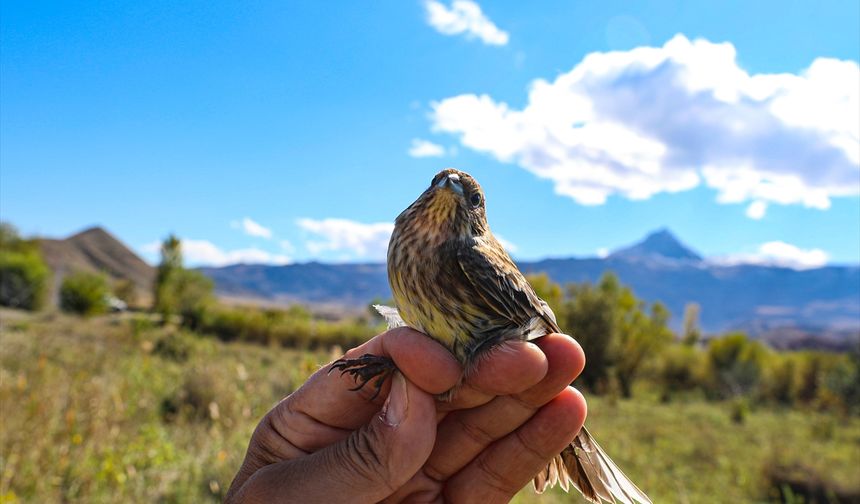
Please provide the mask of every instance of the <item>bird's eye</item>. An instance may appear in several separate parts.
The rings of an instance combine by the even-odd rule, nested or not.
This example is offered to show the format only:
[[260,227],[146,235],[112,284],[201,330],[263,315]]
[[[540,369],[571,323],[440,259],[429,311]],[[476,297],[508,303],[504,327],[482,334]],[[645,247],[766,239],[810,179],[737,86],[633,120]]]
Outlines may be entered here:
[[482,201],[481,195],[477,193],[473,193],[470,198],[470,202],[473,207],[478,207],[481,203],[481,199]]

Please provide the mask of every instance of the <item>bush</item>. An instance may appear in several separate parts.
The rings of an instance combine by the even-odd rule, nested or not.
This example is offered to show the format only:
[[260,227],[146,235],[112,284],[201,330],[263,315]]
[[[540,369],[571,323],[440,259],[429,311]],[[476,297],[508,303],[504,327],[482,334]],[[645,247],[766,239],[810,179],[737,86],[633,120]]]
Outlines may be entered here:
[[787,463],[783,460],[775,459],[766,462],[763,469],[764,478],[772,496],[777,497],[782,502],[838,503],[843,502],[847,503],[860,501],[860,488],[856,484],[851,486],[841,485],[831,480],[829,476],[803,462]]
[[50,273],[37,250],[1,250],[0,255],[0,305],[30,310],[36,310],[43,307],[47,296]]
[[825,390],[834,396],[839,400],[841,408],[848,413],[860,413],[860,348],[855,348],[849,356],[844,356],[826,373],[824,381]]
[[158,355],[165,359],[181,363],[187,361],[193,352],[193,345],[189,337],[182,333],[176,333],[174,334],[167,334],[158,339],[153,349],[153,354]]
[[114,284],[113,291],[113,295],[118,299],[126,303],[128,307],[136,306],[138,301],[138,294],[136,285],[133,281],[124,278],[119,280]]
[[733,333],[710,340],[707,351],[711,375],[711,394],[723,397],[734,397],[740,395],[746,395],[756,390],[760,382],[763,365],[767,355],[767,349],[758,342],[749,340],[745,334],[739,333]]
[[212,294],[214,287],[213,281],[201,273],[196,271],[181,269],[176,269],[169,273],[158,287],[156,311],[162,314],[163,320],[168,320],[172,315],[177,314],[181,317],[182,326],[195,330],[199,328],[208,309],[213,302]]
[[659,378],[662,389],[662,396],[664,400],[668,400],[676,393],[694,390],[704,384],[705,378],[702,371],[707,368],[704,353],[692,346],[675,344],[668,347],[661,356],[661,361],[658,368]]
[[332,347],[336,345],[347,348],[357,346],[371,338],[378,332],[378,328],[355,320],[347,320],[335,322],[314,319],[306,309],[299,307],[291,307],[285,310],[242,308],[212,307],[202,319],[198,331],[205,333],[210,333],[224,341],[237,340],[269,345],[274,344],[287,347],[311,349]]
[[107,300],[110,292],[108,281],[103,275],[83,272],[77,272],[68,276],[63,280],[60,290],[60,306],[62,310],[86,316],[90,316],[106,312],[108,308]]

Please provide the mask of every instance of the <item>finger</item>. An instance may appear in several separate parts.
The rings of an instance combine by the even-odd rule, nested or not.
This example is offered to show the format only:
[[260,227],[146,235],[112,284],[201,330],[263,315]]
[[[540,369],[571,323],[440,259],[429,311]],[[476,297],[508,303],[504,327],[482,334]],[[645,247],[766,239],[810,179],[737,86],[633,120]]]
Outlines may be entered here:
[[466,375],[464,381],[448,403],[439,403],[439,409],[445,411],[472,408],[488,402],[497,396],[522,392],[536,384],[546,375],[548,367],[547,358],[537,344],[523,341],[509,341],[495,347],[478,358]]
[[[278,413],[285,416],[280,423],[288,425],[298,422],[296,430],[309,428],[303,420],[311,420],[332,427],[335,431],[351,431],[366,423],[377,412],[388,393],[391,380],[386,380],[376,398],[369,400],[375,392],[373,383],[367,385],[357,392],[349,390],[357,385],[351,376],[334,371],[330,374],[328,366],[319,370],[298,390],[288,398]],[[450,352],[432,339],[412,329],[404,327],[387,331],[375,337],[366,343],[347,352],[344,358],[354,358],[366,354],[389,357],[411,383],[433,395],[446,391],[456,384],[462,373],[462,368]],[[319,437],[316,431],[307,436],[323,447],[333,440]],[[310,451],[315,449],[312,445],[302,443],[302,447]],[[343,432],[339,432],[338,436],[343,437]]]
[[436,445],[424,469],[435,480],[445,480],[464,467],[490,444],[512,432],[534,415],[537,410],[565,389],[582,371],[585,358],[581,347],[569,335],[553,334],[542,338],[537,343],[548,359],[548,370],[544,379],[527,390],[515,395],[497,397],[485,405],[471,409],[452,412],[439,424]]
[[329,502],[343,500],[354,502],[378,502],[393,493],[416,473],[429,455],[435,439],[435,406],[433,397],[407,380],[399,373],[395,373],[389,397],[382,411],[366,425],[351,434],[345,439],[305,457],[266,466],[255,473],[238,492],[235,502]]
[[537,414],[526,423],[510,434],[492,444],[467,466],[448,481],[445,491],[446,499],[455,502],[480,502],[484,503],[507,502],[540,471],[544,469],[551,458],[560,453],[574,438],[581,428],[586,416],[586,405],[583,396],[573,388],[568,387],[539,410]]
[[[240,485],[260,468],[270,464],[301,457],[347,438],[355,429],[367,423],[380,408],[380,404],[389,394],[390,383],[385,383],[376,402],[369,401],[365,395],[348,390],[355,385],[349,377],[334,373],[329,374],[327,365],[313,375],[304,385],[273,408],[259,424],[251,440],[246,458],[231,488]],[[434,393],[450,388],[458,380],[461,373],[459,365],[451,354],[443,347],[424,335],[408,328],[399,328],[381,334],[347,353],[347,357],[356,357],[368,353],[390,357],[406,376]]]

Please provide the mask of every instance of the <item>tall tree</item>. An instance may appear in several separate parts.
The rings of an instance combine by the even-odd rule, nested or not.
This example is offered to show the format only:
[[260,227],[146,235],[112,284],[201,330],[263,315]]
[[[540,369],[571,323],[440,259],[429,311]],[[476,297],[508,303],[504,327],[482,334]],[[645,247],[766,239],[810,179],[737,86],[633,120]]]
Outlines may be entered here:
[[154,311],[160,313],[165,321],[175,313],[176,302],[175,301],[175,293],[171,287],[171,281],[182,268],[183,258],[182,260],[181,242],[175,235],[171,234],[162,242],[161,249],[161,259],[157,270],[156,279],[154,286]]

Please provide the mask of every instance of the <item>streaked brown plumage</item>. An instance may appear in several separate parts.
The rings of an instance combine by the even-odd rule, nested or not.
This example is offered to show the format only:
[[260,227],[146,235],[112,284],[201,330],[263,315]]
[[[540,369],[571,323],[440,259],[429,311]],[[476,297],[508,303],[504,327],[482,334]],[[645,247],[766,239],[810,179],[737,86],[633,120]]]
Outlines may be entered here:
[[[490,230],[486,219],[484,196],[480,186],[469,174],[453,169],[445,169],[434,177],[429,188],[397,218],[388,251],[388,275],[397,310],[381,308],[381,312],[392,325],[405,324],[426,334],[446,346],[464,366],[468,374],[475,360],[491,348],[507,340],[530,340],[561,331],[549,306],[539,298]],[[566,491],[571,484],[592,502],[650,503],[649,498],[624,475],[583,428],[574,441],[548,464],[547,468],[535,477],[534,486],[539,493],[558,482]],[[334,367],[355,375],[365,383],[386,367],[340,361]]]

